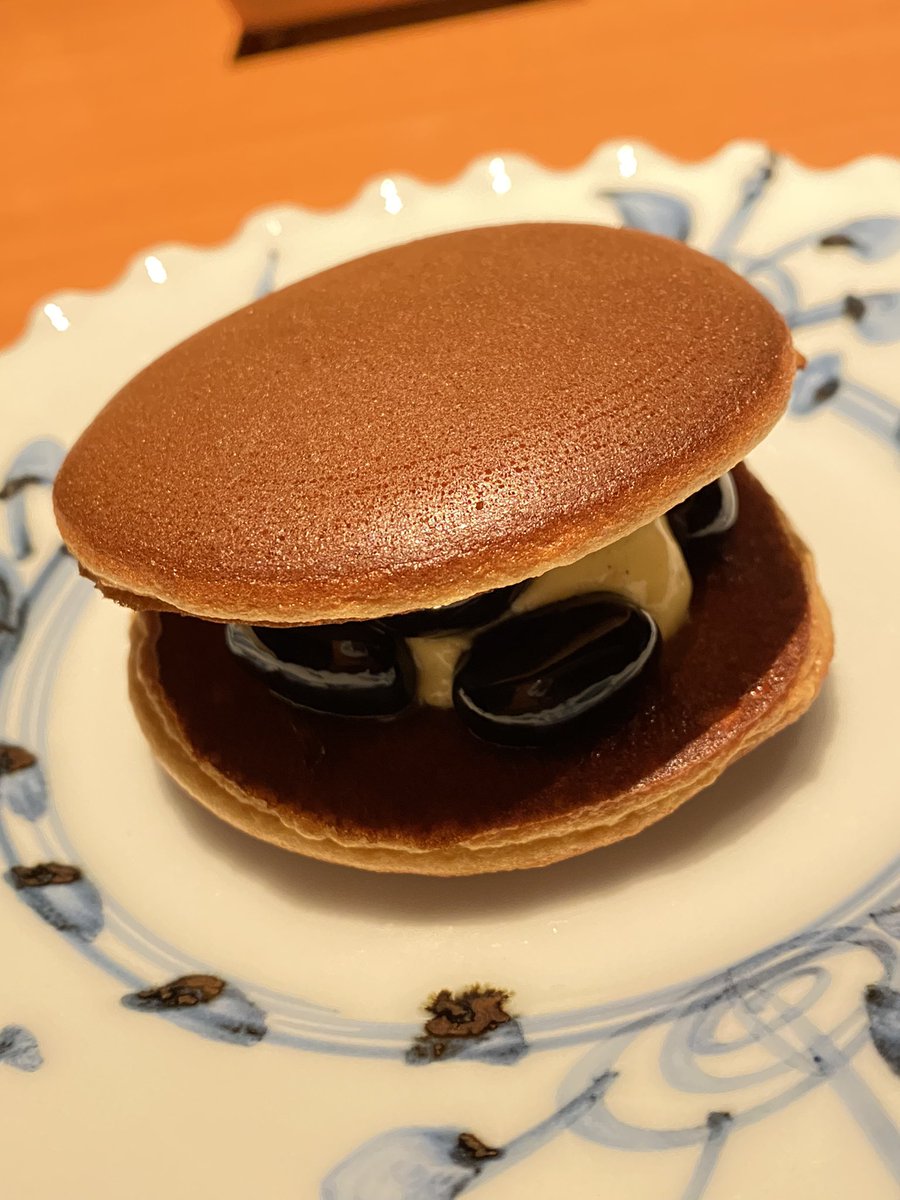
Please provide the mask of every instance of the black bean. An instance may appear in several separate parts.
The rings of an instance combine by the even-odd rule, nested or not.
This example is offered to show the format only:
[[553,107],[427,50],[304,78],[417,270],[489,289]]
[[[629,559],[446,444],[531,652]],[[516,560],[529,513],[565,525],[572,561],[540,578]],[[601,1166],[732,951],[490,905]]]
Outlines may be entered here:
[[414,637],[453,633],[476,628],[490,624],[504,614],[515,597],[532,580],[526,580],[520,583],[482,593],[465,600],[445,606],[392,616],[382,619],[380,623],[386,628],[405,637]]
[[739,504],[736,486],[730,473],[726,474],[698,491],[668,512],[667,517],[674,536],[682,546],[703,539],[723,534],[732,528],[737,521]]
[[485,740],[505,745],[542,746],[606,717],[614,717],[626,711],[634,699],[636,689],[656,655],[660,639],[656,623],[647,612],[616,594],[593,593],[570,598],[509,619],[477,636],[457,670],[454,682],[454,705],[459,716],[472,731]]
[[410,652],[404,641],[373,622],[354,622],[338,625],[283,628],[228,626],[227,638],[230,649],[266,679],[270,689],[298,706],[322,713],[358,717],[388,717],[403,711],[415,699],[416,671]]

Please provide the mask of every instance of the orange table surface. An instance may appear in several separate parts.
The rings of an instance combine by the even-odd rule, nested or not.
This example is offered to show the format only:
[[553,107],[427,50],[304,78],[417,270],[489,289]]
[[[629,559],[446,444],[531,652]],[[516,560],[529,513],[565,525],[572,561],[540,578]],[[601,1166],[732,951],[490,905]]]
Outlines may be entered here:
[[53,290],[107,285],[142,247],[161,241],[213,242],[226,238],[250,210],[279,201],[331,207],[347,201],[371,176],[398,170],[435,181],[453,176],[476,154],[516,149],[555,167],[576,164],[601,140],[622,136],[641,138],[684,158],[704,157],[733,137],[757,137],[814,165],[831,165],[867,152],[900,154],[900,5],[885,0],[544,0],[232,62],[240,30],[234,9],[219,0],[7,0],[0,7],[0,274],[0,344],[17,336],[32,305]]

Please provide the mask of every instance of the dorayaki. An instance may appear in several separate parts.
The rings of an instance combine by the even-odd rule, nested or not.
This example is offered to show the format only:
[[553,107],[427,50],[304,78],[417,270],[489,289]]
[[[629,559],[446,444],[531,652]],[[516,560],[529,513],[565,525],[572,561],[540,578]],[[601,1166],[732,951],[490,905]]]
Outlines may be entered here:
[[68,453],[53,491],[58,525],[81,569],[108,596],[135,609],[129,670],[136,715],[162,765],[187,791],[228,823],[298,853],[373,870],[458,875],[543,865],[624,838],[673,811],[743,754],[806,711],[819,689],[832,652],[831,625],[809,555],[776,503],[741,462],[784,412],[798,361],[787,326],[767,301],[727,266],[679,243],[631,230],[549,222],[476,229],[411,242],[346,263],[274,293],[187,339],[140,373],[109,402]]

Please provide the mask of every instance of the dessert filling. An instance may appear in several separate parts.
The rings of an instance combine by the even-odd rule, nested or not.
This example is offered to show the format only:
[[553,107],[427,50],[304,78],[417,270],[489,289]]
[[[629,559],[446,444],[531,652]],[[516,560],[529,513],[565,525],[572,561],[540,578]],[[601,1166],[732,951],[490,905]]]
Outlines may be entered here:
[[610,545],[538,577],[435,609],[337,625],[278,627],[228,625],[225,638],[231,651],[264,677],[274,693],[304,709],[344,717],[393,717],[415,704],[454,709],[467,727],[484,740],[511,745],[539,745],[604,713],[616,716],[628,711],[641,681],[658,657],[660,641],[671,637],[688,618],[693,583],[681,548],[709,539],[711,545],[736,523],[738,506],[736,487],[729,473],[693,495],[667,514]]
[[[568,565],[556,568],[517,587],[506,599],[506,609],[496,615],[512,617],[544,608],[555,607],[574,597],[597,593],[610,593],[628,600],[646,611],[655,621],[662,638],[672,636],[688,617],[692,581],[681,550],[663,517],[623,538]],[[449,709],[453,704],[453,683],[457,666],[477,636],[477,626],[437,635],[409,637],[409,644],[417,670],[417,696],[421,702]],[[513,627],[534,638],[537,624],[514,621]]]

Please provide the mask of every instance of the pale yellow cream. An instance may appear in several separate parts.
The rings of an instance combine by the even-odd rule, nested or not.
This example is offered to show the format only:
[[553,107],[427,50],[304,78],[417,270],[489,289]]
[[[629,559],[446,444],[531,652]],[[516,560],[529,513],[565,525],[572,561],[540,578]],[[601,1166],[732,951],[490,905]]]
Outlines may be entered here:
[[[664,517],[634,531],[626,537],[567,566],[556,568],[538,577],[520,593],[511,606],[512,614],[523,613],[577,595],[598,591],[613,592],[629,598],[653,616],[664,639],[672,636],[687,618],[692,590],[691,577],[679,547]],[[408,642],[418,671],[418,697],[423,703],[444,708],[452,707],[452,684],[456,663],[472,642],[472,634],[460,633],[444,636],[409,638]]]

